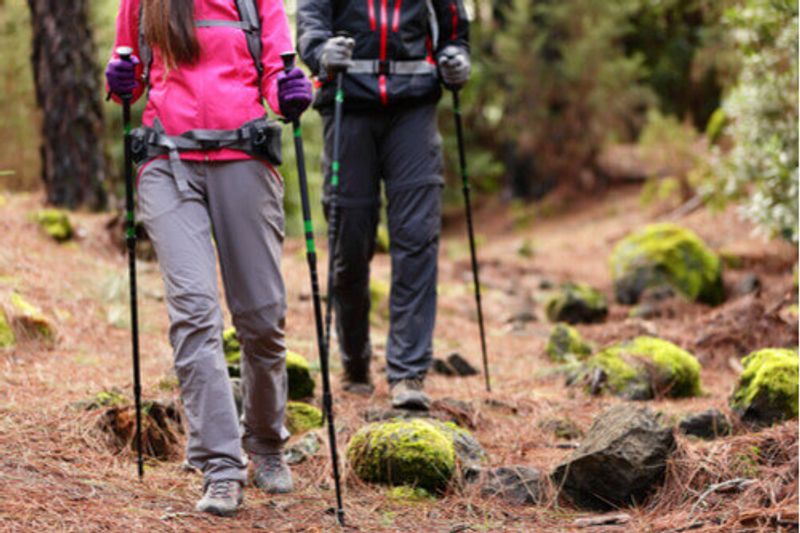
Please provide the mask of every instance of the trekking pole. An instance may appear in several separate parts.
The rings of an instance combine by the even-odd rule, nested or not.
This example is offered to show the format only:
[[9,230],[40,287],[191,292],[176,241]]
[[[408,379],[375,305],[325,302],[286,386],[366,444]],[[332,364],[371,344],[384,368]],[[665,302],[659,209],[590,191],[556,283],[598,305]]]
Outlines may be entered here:
[[458,90],[452,88],[453,108],[458,143],[460,167],[462,180],[462,187],[465,204],[466,216],[468,230],[475,295],[480,333],[485,381],[487,392],[491,392],[491,388],[482,305],[479,275],[479,269],[473,225],[470,188],[465,152],[465,144],[463,134],[462,117]]
[[[142,420],[140,364],[137,297],[136,260],[136,236],[134,202],[134,183],[131,144],[131,104],[133,95],[128,93],[120,95],[123,105],[124,149],[124,165],[126,200],[126,239],[129,263],[130,295],[134,385],[134,396],[136,416],[136,430],[135,441],[136,445],[139,479],[142,480],[144,475],[144,466],[142,444]],[[133,51],[131,47],[119,47],[116,51],[121,60],[130,62]]]
[[331,171],[331,191],[329,207],[330,211],[329,222],[329,242],[328,281],[327,285],[328,297],[326,304],[325,326],[326,338],[326,350],[330,349],[332,315],[335,257],[339,229],[338,194],[340,162],[340,142],[344,95],[343,88],[344,72],[340,70],[336,74],[335,80],[336,86],[334,110],[334,134]]
[[[333,411],[333,407],[329,371],[329,355],[328,348],[325,342],[325,330],[323,329],[321,300],[317,269],[317,261],[307,179],[301,126],[299,118],[292,120],[294,141],[297,164],[306,243],[306,255],[310,273],[319,357],[323,383],[323,410],[328,423],[329,443],[333,468],[337,505],[336,514],[338,523],[344,527],[344,514],[341,490],[337,447]],[[295,52],[286,52],[281,55],[286,73],[294,67]]]

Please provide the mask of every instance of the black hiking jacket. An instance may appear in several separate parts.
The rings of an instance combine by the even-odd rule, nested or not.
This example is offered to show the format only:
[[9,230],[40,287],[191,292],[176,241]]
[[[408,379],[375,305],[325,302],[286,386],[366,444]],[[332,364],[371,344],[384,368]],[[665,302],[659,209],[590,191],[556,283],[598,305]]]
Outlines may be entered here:
[[[469,27],[463,0],[299,0],[297,16],[297,40],[300,57],[318,78],[320,74],[320,60],[323,44],[331,37],[343,31],[355,39],[354,59],[364,59],[384,61],[425,60],[433,63],[437,54],[447,45],[455,45],[469,53]],[[344,82],[345,110],[374,110],[406,104],[438,101],[442,93],[438,78],[435,74],[422,75],[376,74],[346,74]],[[321,86],[313,104],[322,114],[332,111],[335,88],[333,79],[317,79]]]

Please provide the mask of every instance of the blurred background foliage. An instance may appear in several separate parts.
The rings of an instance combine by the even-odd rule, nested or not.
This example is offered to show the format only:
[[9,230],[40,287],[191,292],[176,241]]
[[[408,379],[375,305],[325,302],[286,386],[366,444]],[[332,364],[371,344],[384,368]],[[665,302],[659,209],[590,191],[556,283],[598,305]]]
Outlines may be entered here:
[[[472,19],[474,75],[463,96],[470,170],[479,194],[513,200],[513,205],[541,198],[556,187],[579,193],[604,188],[612,178],[600,162],[610,145],[636,144],[654,157],[683,163],[677,174],[652,176],[666,182],[648,189],[679,193],[684,200],[698,194],[713,206],[741,200],[744,212],[770,234],[797,241],[797,6],[792,0],[527,0],[467,0]],[[39,135],[30,68],[30,35],[27,3],[23,0],[0,0],[0,140],[0,188],[31,189],[39,186]],[[461,204],[450,97],[441,100],[440,124],[444,138],[448,170],[446,202],[454,208]],[[119,199],[121,170],[120,117],[115,105],[105,105],[106,139],[104,149],[109,160],[110,189]],[[100,64],[105,64],[113,39],[117,0],[93,0],[92,17]],[[304,115],[305,143],[315,205],[319,206],[321,126],[316,112]],[[285,138],[286,199],[290,233],[299,231],[299,206],[293,148],[288,133]],[[295,2],[289,1],[288,10],[293,16]],[[314,218],[323,226],[319,210]]]

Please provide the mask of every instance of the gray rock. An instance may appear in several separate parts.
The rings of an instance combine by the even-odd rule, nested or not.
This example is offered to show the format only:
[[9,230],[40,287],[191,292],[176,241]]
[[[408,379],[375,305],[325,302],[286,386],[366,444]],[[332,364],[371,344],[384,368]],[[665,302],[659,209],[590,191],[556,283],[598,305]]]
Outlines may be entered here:
[[700,413],[689,414],[682,419],[679,424],[679,431],[684,434],[699,437],[705,439],[713,439],[721,436],[725,436],[731,434],[731,424],[726,415],[717,409],[710,409]]
[[536,505],[542,503],[546,496],[546,480],[540,471],[526,466],[499,467],[486,473],[485,480],[481,487],[481,495],[485,497],[497,496],[514,505]]
[[458,353],[454,353],[448,356],[447,362],[451,368],[455,371],[458,376],[466,377],[478,375],[479,371],[468,361]]
[[550,418],[541,421],[538,425],[540,429],[553,434],[556,438],[566,440],[576,440],[583,437],[584,433],[580,427],[570,418]]
[[317,431],[311,431],[302,436],[299,440],[289,445],[284,451],[284,457],[287,463],[291,465],[299,464],[318,453],[321,447],[321,439]]
[[762,285],[758,276],[753,273],[748,273],[736,284],[735,293],[738,296],[743,296],[760,291]]
[[455,371],[445,360],[438,358],[433,358],[432,369],[435,373],[442,375],[448,376],[452,376],[457,375]]
[[654,487],[663,480],[667,460],[675,445],[672,429],[662,426],[655,414],[647,408],[636,408],[628,404],[620,404],[609,409],[597,417],[581,445],[566,462],[559,465],[552,474],[553,479],[567,497],[580,507],[598,510],[605,510],[642,502]]
[[241,416],[243,409],[243,398],[241,378],[239,377],[231,377],[230,380],[238,416]]

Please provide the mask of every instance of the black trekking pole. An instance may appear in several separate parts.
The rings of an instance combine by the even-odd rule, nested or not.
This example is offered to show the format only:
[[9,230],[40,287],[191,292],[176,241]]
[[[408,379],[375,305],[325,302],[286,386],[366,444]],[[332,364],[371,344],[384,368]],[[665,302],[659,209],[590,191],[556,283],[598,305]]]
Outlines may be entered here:
[[470,188],[465,152],[465,144],[463,134],[462,119],[459,94],[457,89],[451,89],[453,100],[453,109],[457,136],[462,183],[471,255],[471,260],[481,342],[486,391],[491,392],[490,376],[489,371],[484,322],[482,309],[481,292],[479,277],[479,269],[473,225]]
[[334,136],[331,169],[331,192],[329,200],[329,239],[328,277],[327,284],[328,297],[326,303],[325,325],[326,339],[326,350],[330,349],[332,314],[335,260],[335,256],[339,229],[338,194],[340,163],[340,143],[344,96],[343,85],[344,71],[340,70],[336,72],[335,81],[336,86],[334,108]]
[[[129,263],[130,295],[134,385],[134,396],[136,416],[136,431],[135,440],[136,446],[139,478],[143,480],[144,472],[144,466],[142,444],[142,421],[140,363],[138,321],[136,265],[136,236],[134,202],[134,178],[131,145],[131,103],[133,95],[129,93],[120,95],[123,105],[124,146],[124,166],[126,197],[126,239]],[[130,47],[119,47],[116,51],[121,60],[130,62],[133,51]]]
[[[323,410],[328,423],[329,441],[337,503],[336,516],[340,525],[344,526],[344,512],[340,481],[339,467],[329,370],[329,354],[325,339],[325,333],[322,320],[322,309],[317,269],[317,261],[307,179],[301,126],[299,118],[292,121],[294,141],[297,165],[306,243],[306,255],[310,273],[319,357],[323,383]],[[281,55],[286,73],[294,67],[295,52],[286,52]]]

